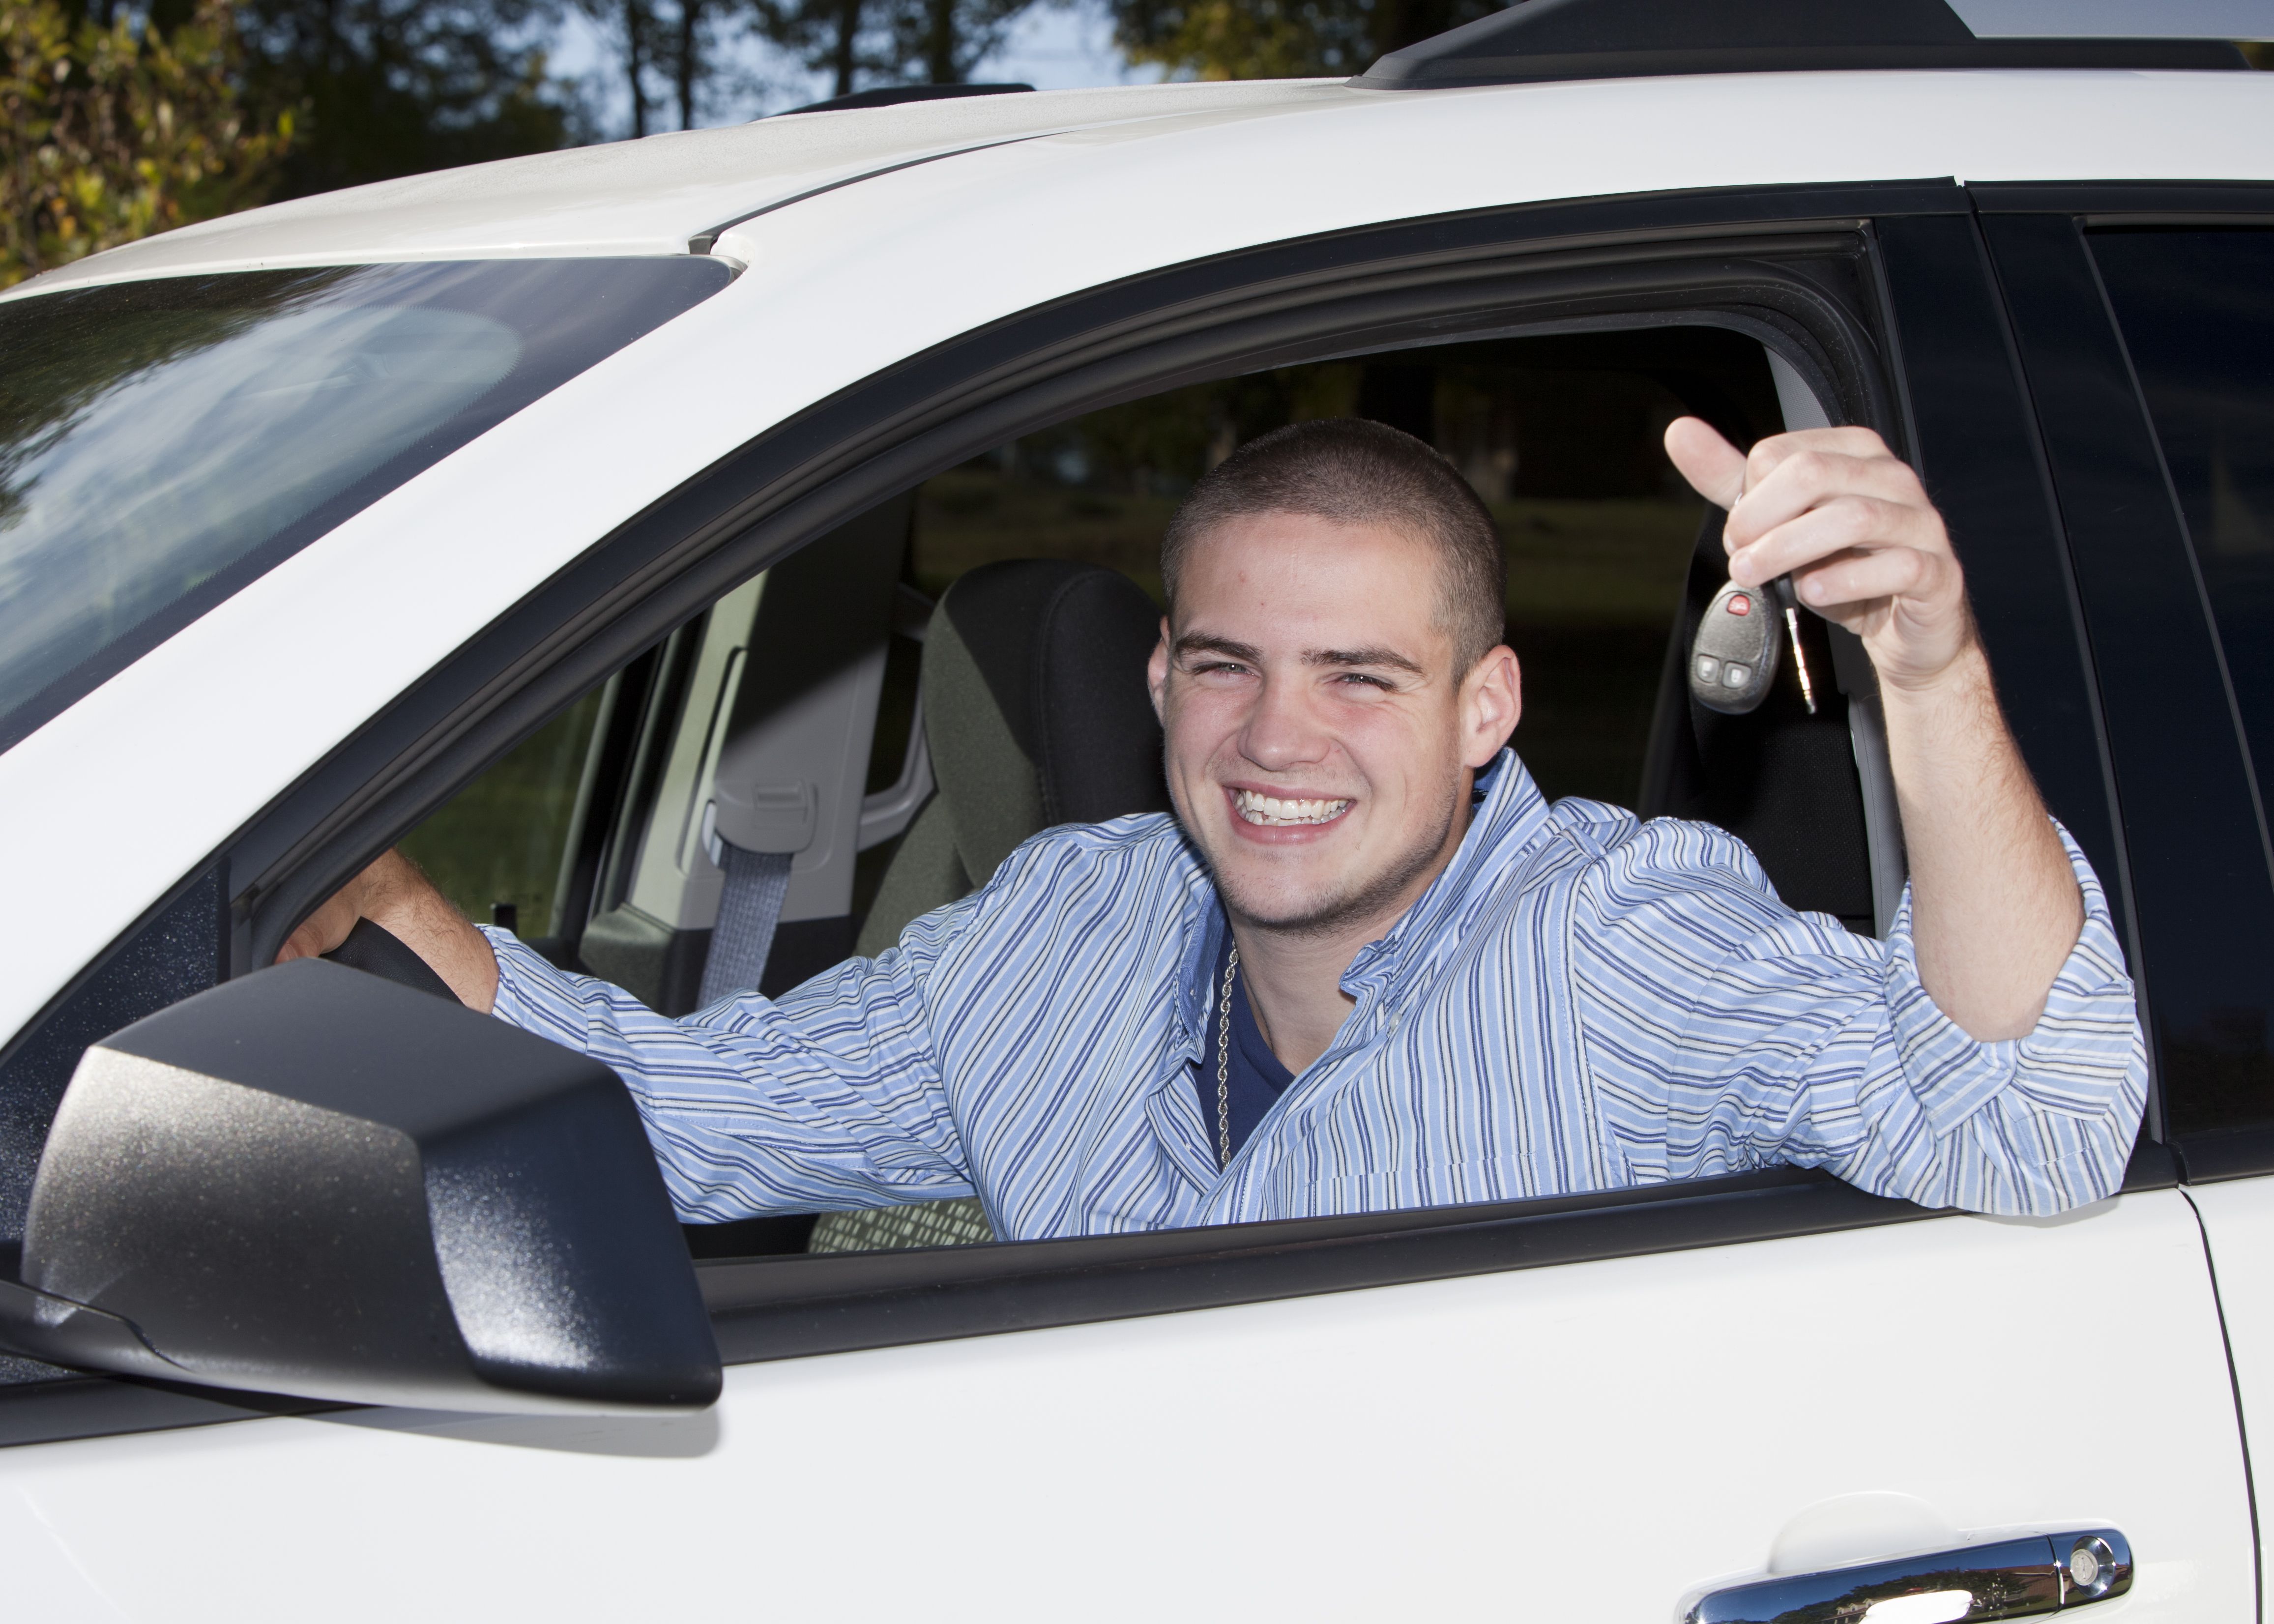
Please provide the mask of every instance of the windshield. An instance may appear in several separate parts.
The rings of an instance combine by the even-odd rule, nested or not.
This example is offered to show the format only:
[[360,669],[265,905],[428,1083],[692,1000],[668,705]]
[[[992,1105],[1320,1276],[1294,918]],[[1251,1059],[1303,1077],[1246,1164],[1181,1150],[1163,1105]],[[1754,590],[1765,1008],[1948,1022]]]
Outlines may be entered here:
[[716,259],[684,259],[508,261],[343,267],[207,275],[68,290],[0,304],[0,749],[6,748],[106,678],[268,568],[514,411],[725,285],[730,271]]

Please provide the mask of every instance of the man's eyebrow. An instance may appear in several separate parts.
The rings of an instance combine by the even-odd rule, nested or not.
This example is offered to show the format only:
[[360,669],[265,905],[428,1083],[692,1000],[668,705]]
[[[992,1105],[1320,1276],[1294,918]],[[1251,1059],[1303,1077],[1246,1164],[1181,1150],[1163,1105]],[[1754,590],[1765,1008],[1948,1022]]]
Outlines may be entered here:
[[1338,666],[1342,667],[1382,666],[1403,671],[1418,677],[1427,675],[1425,668],[1415,661],[1392,649],[1378,646],[1369,646],[1351,650],[1307,650],[1303,656],[1306,664],[1316,666]]
[[1253,665],[1261,663],[1261,650],[1230,639],[1202,634],[1188,634],[1177,637],[1174,647],[1178,656],[1206,652],[1218,654],[1229,658]]

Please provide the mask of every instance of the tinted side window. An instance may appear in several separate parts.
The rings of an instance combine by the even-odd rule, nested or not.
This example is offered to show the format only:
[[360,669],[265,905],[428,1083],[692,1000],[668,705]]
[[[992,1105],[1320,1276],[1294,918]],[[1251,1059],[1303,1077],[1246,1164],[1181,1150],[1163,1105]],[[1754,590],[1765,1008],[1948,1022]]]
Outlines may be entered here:
[[[2232,687],[2236,717],[2263,803],[2274,767],[2274,230],[2215,229],[2110,229],[2088,238],[2149,411]],[[2264,1057],[2270,1034],[2263,1001],[2241,1002],[2230,991],[2184,1039],[2190,1085],[2171,1101],[2175,1129],[2263,1120],[2266,1113]]]
[[2263,784],[2274,762],[2274,231],[2161,230],[2096,233],[2091,244],[2151,414],[2223,648],[2251,758]]

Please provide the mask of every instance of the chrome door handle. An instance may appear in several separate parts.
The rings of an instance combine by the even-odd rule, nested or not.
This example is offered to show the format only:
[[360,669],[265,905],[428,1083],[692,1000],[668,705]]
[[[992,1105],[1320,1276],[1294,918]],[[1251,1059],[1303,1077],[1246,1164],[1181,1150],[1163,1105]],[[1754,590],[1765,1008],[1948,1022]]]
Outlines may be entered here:
[[2093,1529],[2010,1538],[1957,1549],[1715,1588],[1686,1599],[1683,1624],[1958,1624],[2044,1615],[2126,1592],[2131,1583],[2134,1563],[2127,1540],[2113,1529]]

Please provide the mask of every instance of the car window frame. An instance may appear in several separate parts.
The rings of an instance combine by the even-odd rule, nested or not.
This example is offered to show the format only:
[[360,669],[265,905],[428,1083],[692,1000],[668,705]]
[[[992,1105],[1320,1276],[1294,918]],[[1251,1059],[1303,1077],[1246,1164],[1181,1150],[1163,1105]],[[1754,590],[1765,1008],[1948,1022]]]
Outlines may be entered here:
[[[1930,337],[1890,297],[1880,236],[1894,221],[1931,221],[1972,234],[1971,203],[1954,182],[1930,181],[1687,192],[1489,210],[1274,244],[1077,294],[918,355],[775,427],[659,501],[546,583],[416,685],[277,800],[221,856],[230,882],[229,970],[246,974],[341,880],[553,715],[747,577],[892,492],[1043,424],[1225,372],[1572,322],[1663,319],[1675,309],[1748,331],[1776,348],[1846,419],[1876,425],[1901,455],[1922,455],[1905,356]],[[702,1261],[697,1267],[729,1363],[872,1347],[1910,1221],[1935,1214],[1852,1189],[1826,1174],[1781,1168],[1690,1184],[1465,1208],[925,1252]],[[2032,764],[2077,745],[2099,760],[2097,699],[2081,647],[2001,687],[2062,690],[2067,733],[2037,740]],[[2135,1155],[2127,1189],[2167,1187],[2173,1169],[2150,1135]],[[1780,261],[1838,254],[1852,267],[1852,288]],[[2097,836],[2086,841],[2120,901],[2123,853]],[[2063,793],[2089,802],[2105,783],[2102,773]]]
[[[2191,954],[2261,967],[2248,979],[2274,981],[2274,877],[2254,798],[2248,742],[2220,650],[2219,636],[2148,403],[2087,240],[2094,229],[2274,227],[2274,184],[2242,182],[1983,184],[1971,187],[2048,444],[2048,470],[2079,571],[2082,605],[2098,634],[2091,639],[2099,684],[2109,697],[2112,792],[2143,854],[2127,876],[2138,889],[2138,928],[2129,946],[2158,1097],[2187,1086],[2187,1056],[2154,997],[2159,974],[2184,984]],[[2260,1123],[2167,1134],[2184,1179],[2197,1184],[2274,1172],[2274,1099]],[[2076,402],[2092,394],[2109,406],[2088,424],[2074,416]],[[2195,733],[2172,725],[2174,711],[2202,725]]]

